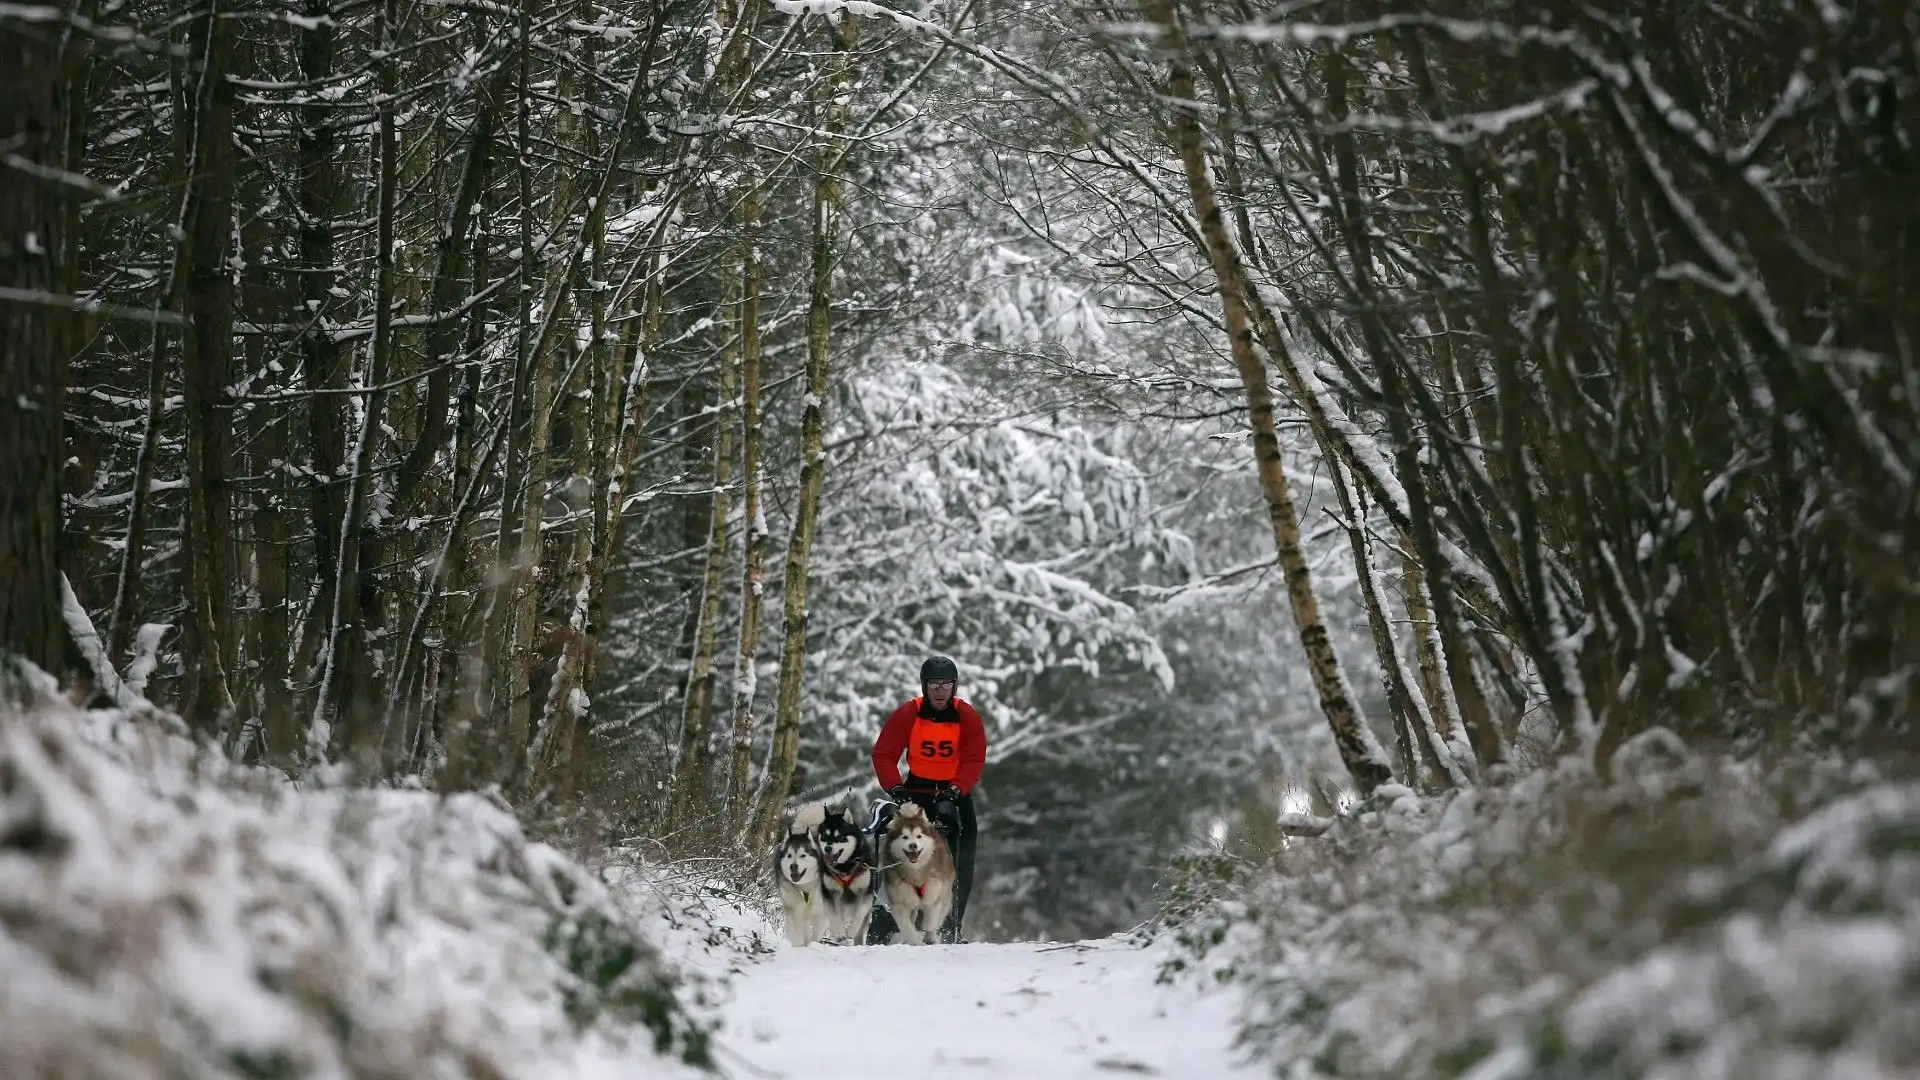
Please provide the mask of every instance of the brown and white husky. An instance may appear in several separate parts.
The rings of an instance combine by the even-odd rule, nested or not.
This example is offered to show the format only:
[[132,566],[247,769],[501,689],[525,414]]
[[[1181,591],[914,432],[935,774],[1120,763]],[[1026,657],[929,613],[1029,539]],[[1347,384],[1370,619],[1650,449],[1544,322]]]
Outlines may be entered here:
[[884,878],[889,907],[900,929],[899,941],[918,944],[935,944],[952,906],[957,875],[953,857],[942,834],[920,805],[910,802],[902,805],[886,831],[884,851],[886,868]]

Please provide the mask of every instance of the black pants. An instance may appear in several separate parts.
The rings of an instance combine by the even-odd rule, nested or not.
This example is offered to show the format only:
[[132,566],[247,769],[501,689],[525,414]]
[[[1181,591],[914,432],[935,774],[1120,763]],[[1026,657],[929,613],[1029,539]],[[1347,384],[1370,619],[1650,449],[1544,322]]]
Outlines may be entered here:
[[[949,940],[959,940],[974,872],[977,826],[973,801],[970,795],[962,795],[955,801],[956,819],[942,822],[934,809],[935,800],[932,791],[910,790],[906,796],[909,800],[922,806],[946,834],[949,825],[957,826],[948,837],[956,865],[956,888],[953,908],[944,930]],[[883,833],[891,819],[890,815],[878,822],[878,829]]]
[[977,829],[974,805],[970,795],[962,795],[958,801],[959,831],[953,845],[957,871],[956,896],[951,920],[952,938],[958,940],[968,901],[974,872]]

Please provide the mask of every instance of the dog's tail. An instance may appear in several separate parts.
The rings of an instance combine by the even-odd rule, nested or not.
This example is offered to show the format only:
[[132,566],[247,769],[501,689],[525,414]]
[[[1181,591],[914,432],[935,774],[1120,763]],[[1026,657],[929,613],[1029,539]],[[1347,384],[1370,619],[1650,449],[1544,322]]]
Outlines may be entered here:
[[789,827],[789,833],[800,833],[816,829],[825,821],[825,807],[821,803],[810,803],[797,808]]
[[925,818],[925,810],[919,803],[907,801],[898,808],[897,817],[901,819]]

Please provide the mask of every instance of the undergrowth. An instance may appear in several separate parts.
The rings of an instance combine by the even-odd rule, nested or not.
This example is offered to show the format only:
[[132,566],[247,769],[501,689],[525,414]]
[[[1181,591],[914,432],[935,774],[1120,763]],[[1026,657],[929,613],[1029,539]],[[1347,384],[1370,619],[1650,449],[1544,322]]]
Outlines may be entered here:
[[1651,731],[1620,748],[1608,786],[1574,760],[1524,775],[1507,785],[1426,799],[1392,786],[1342,816],[1324,836],[1286,839],[1257,860],[1216,853],[1192,857],[1168,877],[1163,924],[1179,945],[1162,975],[1232,980],[1248,997],[1243,1037],[1290,1076],[1370,1080],[1697,1077],[1905,1076],[1920,1067],[1920,888],[1920,785],[1885,780],[1871,767],[1802,758],[1768,765],[1696,755],[1666,731]]
[[528,838],[509,809],[483,796],[356,788],[297,787],[274,775],[224,765],[190,743],[114,714],[48,708],[35,712],[0,711],[0,1045],[0,1074],[133,1080],[161,1076],[279,1080],[531,1080],[554,1076],[680,1076],[713,1064],[702,986],[663,955],[664,920],[652,906],[551,846]]

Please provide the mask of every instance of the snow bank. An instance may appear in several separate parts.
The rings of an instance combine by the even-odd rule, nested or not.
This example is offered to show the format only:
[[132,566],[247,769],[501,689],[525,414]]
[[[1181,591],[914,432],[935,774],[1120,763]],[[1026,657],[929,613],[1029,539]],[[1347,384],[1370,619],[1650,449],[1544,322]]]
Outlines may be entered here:
[[1316,839],[1285,839],[1269,865],[1245,873],[1200,912],[1190,904],[1175,934],[1185,948],[1168,972],[1198,970],[1243,986],[1249,1005],[1243,1035],[1292,1078],[1689,1078],[1890,1077],[1920,1074],[1920,785],[1879,781],[1870,770],[1804,762],[1763,772],[1753,764],[1700,759],[1667,732],[1651,732],[1622,747],[1615,759],[1616,784],[1603,787],[1577,762],[1525,777],[1510,787],[1424,800],[1403,789],[1377,796]]
[[644,936],[657,906],[616,891],[546,844],[528,841],[511,812],[481,797],[386,790],[298,790],[278,779],[197,758],[189,744],[109,714],[49,710],[0,716],[0,1072],[17,1076],[261,1078],[485,1078],[687,1076],[708,1059],[709,1027],[696,1016],[699,985],[675,973]]

